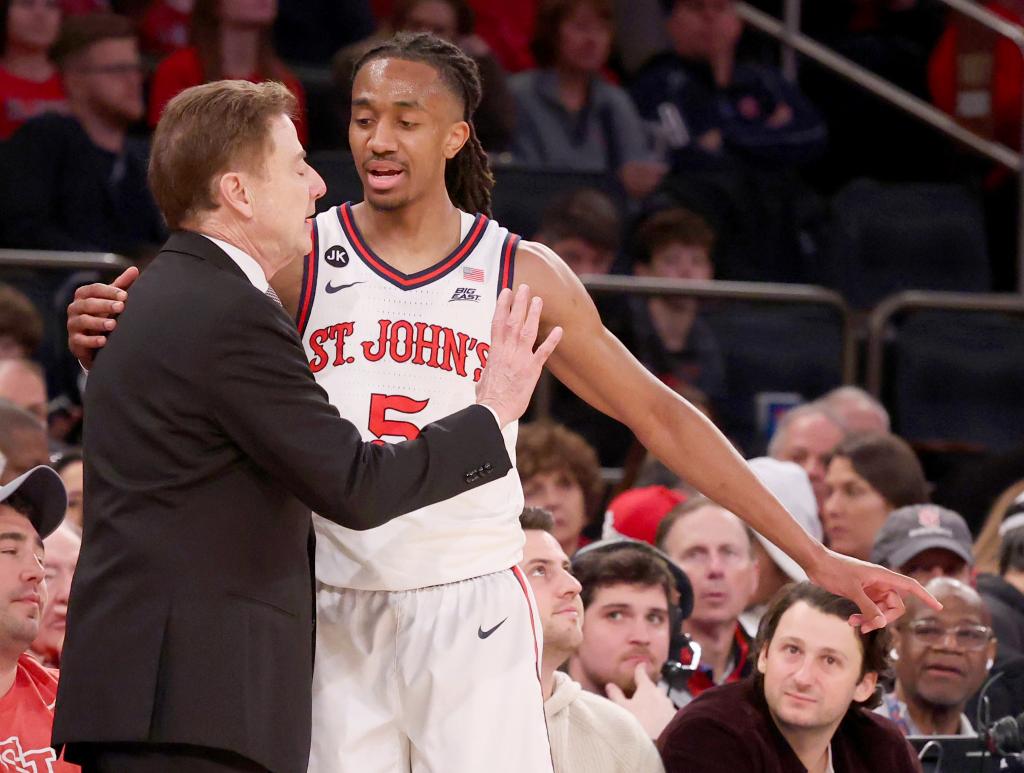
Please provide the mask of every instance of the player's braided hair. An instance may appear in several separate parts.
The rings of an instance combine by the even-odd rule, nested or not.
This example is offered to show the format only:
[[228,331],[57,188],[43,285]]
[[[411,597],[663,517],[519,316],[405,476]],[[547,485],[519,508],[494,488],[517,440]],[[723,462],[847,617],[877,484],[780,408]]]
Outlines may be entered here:
[[445,177],[447,190],[455,206],[467,212],[491,215],[491,193],[494,183],[487,156],[478,138],[472,117],[481,100],[482,86],[478,67],[475,61],[454,44],[428,33],[401,33],[366,52],[356,63],[353,69],[353,80],[365,64],[378,59],[393,58],[424,63],[436,69],[445,83],[462,102],[464,107],[464,119],[470,127],[470,136],[463,148],[447,163]]

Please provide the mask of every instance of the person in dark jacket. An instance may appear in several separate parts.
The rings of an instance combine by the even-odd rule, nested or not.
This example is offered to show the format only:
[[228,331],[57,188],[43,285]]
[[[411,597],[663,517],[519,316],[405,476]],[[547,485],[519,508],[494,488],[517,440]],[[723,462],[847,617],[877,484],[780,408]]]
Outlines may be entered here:
[[1004,522],[999,561],[999,575],[982,574],[977,577],[977,587],[992,614],[992,626],[999,642],[1000,654],[1024,654],[1024,506],[1019,514],[1008,516]]
[[774,599],[763,619],[755,646],[758,652],[756,671],[750,679],[708,690],[679,712],[657,740],[668,773],[709,773],[720,770],[773,773],[846,773],[874,771],[905,773],[919,770],[913,751],[892,722],[869,711],[879,703],[878,676],[885,671],[889,636],[881,629],[863,635],[847,621],[857,608],[847,601],[805,581],[785,588]]

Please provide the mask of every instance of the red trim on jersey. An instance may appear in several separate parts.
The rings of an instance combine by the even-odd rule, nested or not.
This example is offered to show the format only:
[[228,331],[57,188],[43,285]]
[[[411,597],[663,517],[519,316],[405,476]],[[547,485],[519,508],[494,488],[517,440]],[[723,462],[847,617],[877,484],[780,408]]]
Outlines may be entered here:
[[479,242],[489,222],[488,217],[477,213],[474,223],[466,237],[450,255],[435,265],[414,274],[405,274],[391,266],[371,250],[364,240],[355,223],[350,204],[346,203],[337,208],[339,219],[347,237],[363,261],[378,275],[402,289],[414,289],[429,283],[448,274],[468,257]]
[[311,240],[311,251],[305,256],[296,323],[300,337],[302,336],[310,318],[313,299],[315,294],[319,260],[319,246],[318,229],[315,217],[312,221]]
[[498,294],[502,289],[511,288],[514,276],[514,262],[517,249],[521,240],[519,236],[510,232],[506,237],[501,251],[500,272],[500,281],[498,287]]

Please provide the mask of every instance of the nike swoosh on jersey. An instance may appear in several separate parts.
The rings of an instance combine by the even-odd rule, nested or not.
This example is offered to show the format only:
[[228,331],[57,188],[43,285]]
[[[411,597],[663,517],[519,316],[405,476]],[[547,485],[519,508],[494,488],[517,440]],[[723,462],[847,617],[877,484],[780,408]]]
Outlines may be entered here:
[[478,627],[478,635],[480,639],[486,639],[498,629],[508,618],[505,618],[493,627],[485,631],[482,627]]
[[325,287],[326,293],[335,293],[353,286],[355,285],[364,283],[364,281],[358,281],[342,285],[332,285],[329,280]]

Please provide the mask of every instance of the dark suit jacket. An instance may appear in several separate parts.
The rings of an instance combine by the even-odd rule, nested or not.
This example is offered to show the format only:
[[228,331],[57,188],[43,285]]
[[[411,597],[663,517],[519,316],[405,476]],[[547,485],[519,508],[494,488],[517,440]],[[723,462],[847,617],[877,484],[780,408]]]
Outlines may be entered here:
[[[776,726],[760,689],[749,678],[739,682],[717,686],[706,691],[678,712],[662,733],[657,742],[667,773],[717,773],[721,771],[752,773],[806,773],[806,769]],[[831,740],[833,765],[837,773],[919,773],[920,767],[912,748],[892,721],[862,708],[852,707],[847,712]]]
[[312,377],[293,323],[280,307],[257,290],[223,251],[198,234],[178,231],[136,283],[115,332],[98,356],[85,394],[85,527],[82,550],[72,589],[54,729],[54,743],[101,742],[186,743],[231,750],[282,773],[306,770],[310,733],[313,613],[311,509],[349,528],[364,529],[503,476],[511,467],[496,421],[485,408],[475,405],[425,428],[418,440],[394,445],[363,444],[356,428],[338,415]]

